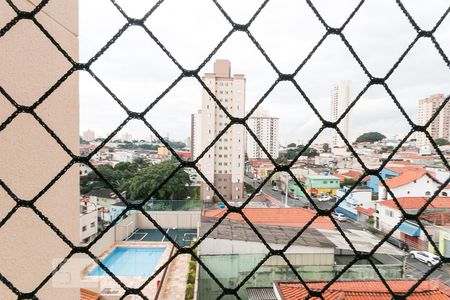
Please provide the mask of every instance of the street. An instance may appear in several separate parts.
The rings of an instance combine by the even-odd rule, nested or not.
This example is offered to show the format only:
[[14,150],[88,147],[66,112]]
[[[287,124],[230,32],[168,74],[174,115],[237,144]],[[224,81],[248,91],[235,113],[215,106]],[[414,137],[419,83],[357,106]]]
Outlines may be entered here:
[[[407,278],[411,278],[418,279],[422,278],[426,272],[430,269],[426,264],[419,261],[413,258],[408,255],[406,258],[406,265],[405,274]],[[438,279],[450,287],[450,267],[448,264],[444,264],[433,272],[428,278],[431,279]]]
[[[286,195],[282,195],[281,191],[276,191],[272,190],[272,186],[266,184],[259,190],[263,193],[273,197],[283,204],[286,204]],[[287,196],[287,207],[301,207],[308,208],[312,209],[312,206],[309,201],[305,198],[295,199]],[[315,201],[317,206],[322,209],[327,209],[331,208],[334,203],[333,201],[321,202]],[[250,185],[255,188],[257,188],[261,184],[257,182],[250,178],[246,176],[244,178],[244,182]]]

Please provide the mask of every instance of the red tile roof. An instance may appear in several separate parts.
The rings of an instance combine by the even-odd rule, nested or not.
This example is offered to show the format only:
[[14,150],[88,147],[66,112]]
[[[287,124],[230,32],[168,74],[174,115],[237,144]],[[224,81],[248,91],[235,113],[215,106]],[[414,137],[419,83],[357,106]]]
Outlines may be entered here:
[[[401,197],[397,199],[399,203],[403,209],[419,209],[424,206],[429,197]],[[436,208],[444,209],[445,208],[450,208],[450,197],[436,197],[427,208],[429,209]],[[386,206],[394,209],[398,209],[397,205],[395,204],[394,200],[385,200],[377,203],[380,205]]]
[[420,216],[420,218],[436,225],[450,225],[450,211],[433,211],[435,212],[424,211]]
[[[359,281],[338,281],[332,284],[323,294],[323,300],[390,300],[392,297],[388,290],[380,280],[363,280]],[[448,300],[450,295],[450,288],[446,287],[438,280],[426,280],[420,284],[408,298],[408,300]],[[275,288],[283,300],[293,300],[306,299],[308,292],[301,283],[283,282],[275,282]],[[394,293],[405,293],[417,282],[414,280],[388,280],[387,282]],[[314,291],[319,291],[329,282],[309,282],[307,284],[310,289]],[[308,299],[320,299],[315,296]]]
[[[244,208],[243,212],[251,222],[255,224],[278,225],[282,226],[303,227],[314,217],[315,213],[314,211],[302,208]],[[327,217],[318,217],[308,228],[323,229],[335,229],[335,227],[331,220]],[[226,211],[226,209],[218,209],[216,210],[208,210],[204,211],[203,216],[220,218]],[[227,215],[227,219],[238,220],[243,220],[242,215],[235,213],[231,213]]]
[[411,171],[416,171],[423,170],[423,168],[415,166],[393,166],[389,165],[385,168],[399,174],[406,173],[404,172]]
[[361,206],[359,206],[355,209],[362,214],[366,215],[367,216],[373,216],[374,212],[375,214],[375,209],[373,208],[365,208]]
[[[387,186],[390,188],[394,188],[402,186],[408,184],[417,180],[426,175],[436,182],[439,183],[430,173],[425,170],[421,169],[422,170],[409,170],[402,173],[398,176],[397,176],[385,181]],[[380,181],[378,184],[379,186],[383,186],[383,185]]]
[[176,151],[176,154],[180,155],[178,156],[187,157],[191,157],[194,155],[190,152],[184,151]]
[[80,291],[80,300],[98,300],[100,298],[100,294],[93,291],[92,291],[85,289],[81,288]]

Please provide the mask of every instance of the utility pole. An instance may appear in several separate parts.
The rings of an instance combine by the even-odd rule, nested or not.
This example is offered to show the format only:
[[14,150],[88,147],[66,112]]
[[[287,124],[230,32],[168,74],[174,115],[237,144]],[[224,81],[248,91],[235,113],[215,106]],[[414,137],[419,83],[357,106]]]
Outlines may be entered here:
[[288,186],[289,182],[289,178],[288,174],[286,174],[285,187],[285,206],[287,209],[288,205],[288,193],[289,189]]

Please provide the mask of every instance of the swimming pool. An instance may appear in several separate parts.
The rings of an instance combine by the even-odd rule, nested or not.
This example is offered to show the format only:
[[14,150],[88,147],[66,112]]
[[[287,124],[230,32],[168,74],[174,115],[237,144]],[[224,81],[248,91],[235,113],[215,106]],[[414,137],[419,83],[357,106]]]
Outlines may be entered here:
[[[165,250],[165,247],[116,247],[102,262],[111,272],[117,276],[149,276],[153,273],[156,266]],[[96,266],[88,275],[91,276],[109,276],[100,266]]]

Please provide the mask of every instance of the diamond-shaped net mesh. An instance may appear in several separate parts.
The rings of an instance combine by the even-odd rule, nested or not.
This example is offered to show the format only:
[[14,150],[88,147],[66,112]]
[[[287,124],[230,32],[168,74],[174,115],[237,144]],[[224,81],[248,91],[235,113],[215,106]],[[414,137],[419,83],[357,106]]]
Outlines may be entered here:
[[[269,0],[264,1],[246,24],[237,24],[217,0],[211,0],[225,19],[231,24],[232,28],[196,69],[185,69],[146,25],[145,23],[164,1],[160,0],[140,19],[130,18],[115,0],[110,1],[127,21],[118,31],[96,54],[85,63],[76,62],[38,20],[35,16],[51,1],[47,0],[42,1],[30,12],[21,11],[11,0],[4,0],[17,14],[0,31],[0,39],[22,20],[31,20],[34,25],[58,50],[72,66],[30,106],[19,105],[0,85],[0,93],[14,106],[15,110],[0,126],[0,133],[21,114],[29,114],[36,120],[71,158],[68,164],[30,201],[21,200],[0,178],[0,185],[16,203],[0,222],[0,228],[4,226],[19,208],[27,208],[34,212],[72,251],[31,291],[21,291],[7,278],[0,273],[0,280],[20,299],[37,299],[37,293],[75,254],[84,253],[97,263],[125,292],[122,298],[131,295],[139,295],[143,299],[147,299],[142,290],[180,254],[190,254],[219,286],[223,291],[219,298],[229,295],[240,299],[238,291],[270,257],[277,256],[282,258],[311,296],[322,298],[322,294],[351,267],[360,260],[367,259],[394,299],[403,299],[414,292],[415,288],[444,263],[449,262],[449,258],[444,257],[419,218],[431,203],[449,183],[449,178],[430,197],[422,208],[415,214],[407,213],[401,206],[394,194],[379,173],[414,132],[423,132],[442,161],[446,169],[450,171],[450,165],[427,129],[448,102],[450,97],[448,96],[430,120],[424,125],[414,124],[388,85],[387,81],[418,41],[425,38],[431,41],[446,67],[450,68],[449,58],[438,42],[434,35],[436,31],[450,11],[450,7],[446,9],[430,31],[422,30],[400,0],[395,1],[415,32],[415,38],[395,62],[383,78],[374,77],[360,58],[343,32],[345,28],[358,12],[365,1],[361,0],[339,28],[330,27],[311,1],[305,0],[308,6],[325,29],[323,36],[292,74],[282,73],[251,32],[251,25],[265,8]],[[377,176],[402,213],[402,220],[368,253],[358,251],[334,218],[330,218],[339,232],[354,252],[354,259],[340,271],[318,292],[309,288],[305,281],[286,256],[286,251],[319,216],[330,217],[332,212],[367,175]],[[127,114],[127,118],[93,151],[85,157],[75,155],[58,136],[36,113],[36,109],[75,72],[86,72],[97,81]],[[127,208],[86,246],[76,246],[37,208],[36,203],[68,170],[72,166],[78,163],[83,163],[90,167],[97,175],[116,195]],[[180,74],[150,105],[140,112],[131,111],[117,95],[92,70],[93,65],[132,26],[141,27],[179,70]],[[103,147],[131,120],[142,122],[168,148],[179,164],[144,201],[137,204],[129,202],[96,168],[89,160]],[[230,120],[227,125],[203,151],[195,161],[186,161],[179,157],[176,152],[152,125],[144,117],[172,89],[185,77],[191,77],[197,81]],[[278,77],[244,118],[236,118],[230,113],[201,79],[199,72],[230,37],[237,32],[246,34],[276,73]],[[193,168],[214,192],[227,208],[227,212],[202,236],[193,245],[182,247],[146,212],[144,206],[173,175],[183,168]],[[138,288],[129,288],[107,268],[91,251],[92,246],[118,223],[120,219],[131,211],[140,211],[175,247],[175,253]],[[237,124],[243,125],[275,167],[273,170],[240,207],[230,205],[211,182],[204,176],[197,165],[199,161],[230,127]],[[312,138],[290,163],[285,165],[276,162],[246,122],[277,85],[283,81],[291,82],[304,98],[322,125]],[[340,38],[369,80],[366,85],[336,122],[329,122],[323,117],[295,78],[315,52],[319,49],[328,36],[336,36]],[[383,88],[411,127],[409,132],[395,148],[386,160],[376,169],[371,169],[366,166],[339,128],[338,125],[371,86],[379,86]],[[294,175],[290,169],[317,137],[327,128],[336,130],[352,154],[358,161],[364,171],[363,175],[331,209],[322,209],[314,202]],[[250,202],[272,175],[278,172],[287,172],[304,193],[316,214],[282,249],[273,249],[243,212],[243,208]],[[267,254],[235,288],[227,288],[222,283],[194,251],[230,213],[239,213],[267,249]],[[416,222],[427,237],[432,246],[441,259],[440,263],[431,267],[405,294],[395,295],[371,258],[376,251],[403,222],[408,220]]]

